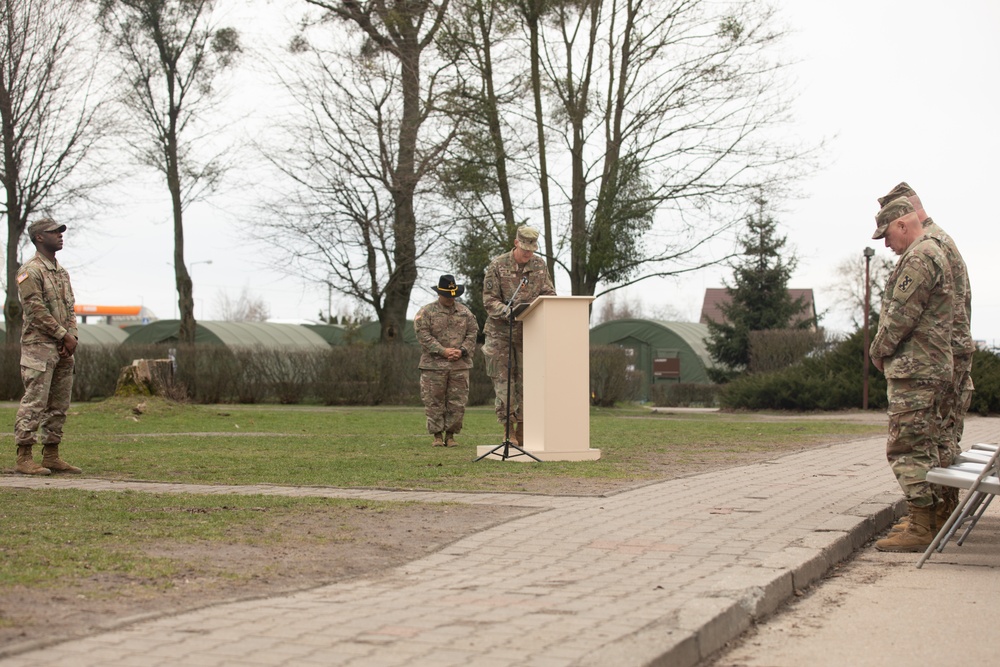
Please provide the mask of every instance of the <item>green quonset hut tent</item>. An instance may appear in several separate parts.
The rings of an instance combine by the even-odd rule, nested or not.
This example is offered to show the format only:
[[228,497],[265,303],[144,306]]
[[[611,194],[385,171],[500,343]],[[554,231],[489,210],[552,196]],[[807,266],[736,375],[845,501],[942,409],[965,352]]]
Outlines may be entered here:
[[[381,325],[377,321],[354,325],[312,324],[303,325],[321,336],[331,345],[337,345],[355,343],[378,343],[381,335]],[[404,326],[402,342],[412,345],[418,345],[412,320],[407,320]]]
[[[87,346],[105,345],[110,346],[115,346],[120,344],[128,337],[128,333],[117,326],[104,324],[81,324],[78,325],[78,329],[80,344]],[[0,321],[0,343],[4,343],[6,339],[5,322]]]
[[346,332],[344,325],[332,324],[304,324],[303,326],[319,335],[331,346],[343,344],[345,340]]
[[[381,335],[381,325],[378,321],[361,324],[358,330],[360,340],[368,342],[379,342]],[[404,325],[403,329],[402,342],[412,345],[418,344],[412,320],[407,320]]]
[[[231,347],[261,347],[303,349],[329,349],[329,343],[315,331],[297,324],[236,322],[200,321],[196,323],[195,345],[223,345]],[[129,345],[152,345],[164,343],[176,343],[178,339],[180,320],[159,320],[146,325],[132,332],[122,344]]]
[[592,328],[590,334],[590,345],[617,345],[631,350],[634,368],[641,373],[642,383],[641,395],[643,400],[650,400],[650,387],[655,384],[668,383],[712,383],[706,370],[715,365],[708,352],[705,341],[709,335],[707,326],[699,323],[674,322],[634,319],[624,319],[606,322]]

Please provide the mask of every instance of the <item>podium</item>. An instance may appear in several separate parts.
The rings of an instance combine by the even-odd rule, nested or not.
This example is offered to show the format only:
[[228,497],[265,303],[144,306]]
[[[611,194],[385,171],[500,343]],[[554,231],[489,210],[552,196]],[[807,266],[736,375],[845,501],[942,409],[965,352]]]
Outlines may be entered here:
[[[540,296],[517,319],[523,322],[523,392],[524,440],[520,446],[542,461],[575,461],[596,460],[600,458],[601,450],[590,448],[589,305],[595,297],[581,296]],[[495,446],[478,446],[477,453],[481,457]],[[518,456],[504,460],[515,461],[531,461],[530,457]],[[495,453],[485,458],[502,458]]]

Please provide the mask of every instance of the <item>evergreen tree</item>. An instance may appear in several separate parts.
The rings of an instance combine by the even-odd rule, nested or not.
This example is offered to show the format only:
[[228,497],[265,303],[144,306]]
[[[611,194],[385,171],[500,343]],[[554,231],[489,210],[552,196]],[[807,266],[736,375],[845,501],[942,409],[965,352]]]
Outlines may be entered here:
[[714,360],[735,371],[744,370],[749,364],[749,332],[754,331],[790,328],[806,328],[815,323],[811,318],[791,325],[793,318],[803,309],[803,299],[792,300],[788,292],[787,283],[797,264],[796,259],[783,251],[787,238],[778,235],[776,222],[767,210],[767,201],[760,196],[756,200],[757,212],[747,216],[746,227],[739,240],[742,247],[739,260],[733,265],[733,284],[725,286],[731,301],[721,307],[726,322],[708,322],[709,333],[708,350]]

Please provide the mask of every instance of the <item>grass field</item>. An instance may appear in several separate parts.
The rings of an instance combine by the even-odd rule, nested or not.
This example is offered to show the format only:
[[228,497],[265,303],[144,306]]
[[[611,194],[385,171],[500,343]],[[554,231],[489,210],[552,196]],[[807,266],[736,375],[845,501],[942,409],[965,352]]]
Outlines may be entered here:
[[[475,445],[499,444],[502,432],[489,408],[469,409],[458,448],[432,448],[420,408],[345,408],[262,406],[197,406],[163,402],[115,399],[99,403],[74,405],[66,426],[62,457],[85,470],[83,477],[197,484],[255,484],[567,494],[609,493],[651,481],[754,462],[828,443],[883,434],[886,426],[837,415],[804,417],[708,413],[654,414],[643,408],[598,409],[591,412],[591,446],[603,451],[599,461],[528,463],[475,460]],[[149,597],[197,576],[234,582],[269,576],[274,568],[253,569],[261,554],[272,556],[287,570],[287,554],[314,549],[318,554],[344,543],[362,561],[385,549],[382,537],[350,544],[360,532],[378,525],[383,534],[400,522],[409,522],[422,532],[449,519],[461,531],[496,519],[451,505],[248,496],[83,491],[70,489],[0,489],[0,593],[80,585],[81,596],[129,599],[126,590]],[[214,556],[221,550],[239,550],[245,560],[228,562]],[[0,407],[0,419],[13,423],[15,407]],[[0,630],[23,627],[0,613]],[[9,458],[5,468],[13,467],[13,437],[7,433]],[[316,573],[303,568],[301,576],[311,581]],[[29,597],[26,608],[45,603]]]
[[[559,492],[572,492],[572,480],[610,480],[618,484],[663,478],[665,468],[689,465],[741,464],[769,454],[883,432],[885,427],[836,418],[763,420],[756,416],[713,413],[659,415],[638,407],[591,412],[591,446],[602,451],[601,459],[593,462],[552,462],[522,465],[486,460],[475,463],[475,445],[500,444],[503,431],[488,408],[469,409],[458,448],[433,448],[425,431],[421,408],[320,408],[268,406],[194,406],[146,400],[141,415],[134,409],[139,401],[114,400],[74,406],[68,420],[62,453],[65,459],[84,469],[86,475],[105,478],[211,484],[244,484],[313,485],[469,491],[502,491],[545,490],[545,480],[558,480]],[[14,407],[0,409],[0,419],[13,423]]]

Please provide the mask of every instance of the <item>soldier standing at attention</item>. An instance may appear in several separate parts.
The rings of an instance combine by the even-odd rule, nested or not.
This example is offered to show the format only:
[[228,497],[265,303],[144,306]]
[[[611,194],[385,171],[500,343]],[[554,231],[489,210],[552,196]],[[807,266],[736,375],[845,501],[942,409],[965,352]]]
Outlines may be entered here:
[[453,275],[443,275],[434,289],[438,295],[437,301],[422,307],[414,317],[414,329],[422,350],[419,366],[421,371],[420,388],[425,411],[428,432],[433,435],[433,446],[457,446],[454,436],[462,430],[465,408],[469,394],[469,376],[478,333],[478,324],[469,307],[455,301],[464,293],[465,285],[456,285]]
[[[56,260],[55,253],[63,248],[63,233],[67,227],[47,218],[33,222],[28,228],[29,238],[36,248],[36,254],[18,270],[16,277],[24,318],[21,339],[20,371],[25,390],[15,420],[14,431],[17,456],[16,472],[34,475],[48,475],[52,472],[77,473],[82,471],[59,458],[59,448],[71,395],[75,360],[73,356],[78,342],[76,317],[74,311],[75,300],[68,273]],[[32,452],[38,429],[42,432],[43,457],[41,466],[34,461]]]
[[529,304],[541,295],[555,295],[555,290],[544,261],[534,253],[538,251],[538,230],[529,226],[522,226],[517,229],[513,250],[492,260],[485,272],[483,302],[488,318],[484,328],[485,340],[483,349],[487,373],[493,381],[496,396],[495,409],[499,423],[505,424],[507,413],[506,399],[509,381],[511,392],[510,416],[512,421],[509,436],[514,445],[523,443],[523,411],[522,407],[523,389],[523,322],[515,321],[513,325],[513,357],[510,361],[510,377],[508,378],[508,340],[511,330],[506,305],[520,285],[515,304]]
[[[905,182],[901,182],[885,196],[878,199],[880,207],[899,197],[906,197],[914,207],[926,236],[939,241],[951,267],[954,287],[953,304],[952,351],[954,370],[952,392],[943,400],[941,412],[946,448],[941,451],[941,467],[948,467],[961,452],[960,442],[964,431],[964,422],[971,400],[974,387],[971,376],[972,361],[975,345],[971,333],[971,288],[966,264],[952,237],[948,234],[928,216],[916,192]],[[945,502],[938,506],[937,517],[939,526],[945,522],[958,502],[958,488],[943,487]],[[896,531],[905,529],[905,518],[892,528]]]
[[870,348],[873,364],[886,375],[888,387],[889,436],[887,442],[887,458],[907,501],[909,513],[906,527],[876,542],[879,551],[906,552],[923,551],[932,541],[938,529],[937,504],[944,502],[940,487],[926,482],[926,472],[940,464],[941,451],[946,448],[940,413],[943,399],[951,390],[954,374],[952,356],[953,290],[952,270],[940,241],[926,236],[914,207],[906,197],[899,197],[885,204],[876,216],[877,229],[872,238],[880,239],[900,257],[887,283],[878,330]]

